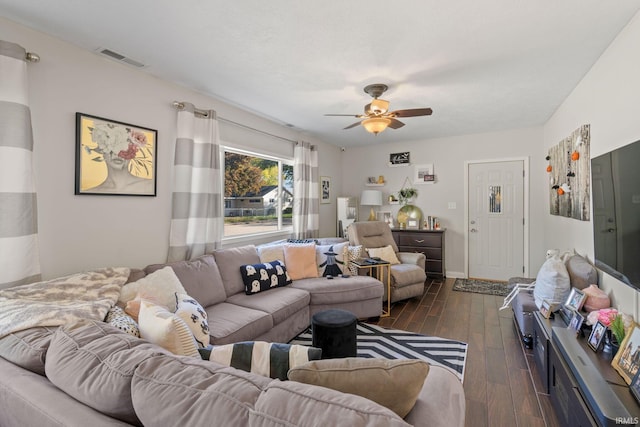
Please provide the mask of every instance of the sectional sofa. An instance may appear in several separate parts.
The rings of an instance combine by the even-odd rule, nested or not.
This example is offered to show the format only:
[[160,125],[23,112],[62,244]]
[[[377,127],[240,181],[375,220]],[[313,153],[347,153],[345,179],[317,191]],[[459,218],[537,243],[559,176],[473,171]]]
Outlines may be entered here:
[[[273,379],[192,357],[174,355],[163,348],[125,333],[100,320],[80,320],[55,326],[40,326],[13,332],[0,338],[0,426],[151,425],[249,425],[262,426],[295,425],[415,425],[452,426],[464,424],[465,401],[461,383],[454,374],[443,368],[431,366],[412,409],[404,419],[383,406],[362,397],[308,384]],[[128,281],[136,283],[167,266],[171,267],[189,295],[198,301],[207,311],[211,344],[216,345],[255,340],[286,343],[308,327],[313,313],[328,308],[342,308],[354,312],[358,318],[376,317],[381,314],[383,290],[381,282],[365,276],[301,278],[288,285],[247,296],[240,271],[240,266],[261,263],[260,249],[250,245],[238,248],[219,250],[191,261],[151,265],[139,270],[131,270]],[[323,243],[332,245],[341,241],[331,240]]]

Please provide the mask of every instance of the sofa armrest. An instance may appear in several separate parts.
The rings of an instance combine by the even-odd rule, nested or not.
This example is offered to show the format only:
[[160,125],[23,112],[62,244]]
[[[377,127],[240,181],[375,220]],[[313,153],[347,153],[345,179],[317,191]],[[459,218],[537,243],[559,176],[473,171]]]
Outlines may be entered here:
[[397,255],[401,263],[406,264],[414,264],[420,266],[423,270],[425,267],[426,258],[423,253],[411,252],[398,252]]
[[404,420],[413,425],[427,425],[431,427],[463,427],[465,423],[465,410],[466,406],[463,386],[459,379],[447,368],[431,365],[426,380],[414,406]]

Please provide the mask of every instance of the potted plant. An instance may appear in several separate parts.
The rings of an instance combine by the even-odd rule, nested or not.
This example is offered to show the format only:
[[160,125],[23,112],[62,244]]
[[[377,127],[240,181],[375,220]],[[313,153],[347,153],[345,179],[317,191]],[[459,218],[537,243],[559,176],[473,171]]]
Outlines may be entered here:
[[398,193],[398,197],[400,201],[400,203],[405,205],[411,202],[413,198],[414,198],[418,196],[418,191],[416,188],[412,187],[408,187],[406,188],[402,188]]

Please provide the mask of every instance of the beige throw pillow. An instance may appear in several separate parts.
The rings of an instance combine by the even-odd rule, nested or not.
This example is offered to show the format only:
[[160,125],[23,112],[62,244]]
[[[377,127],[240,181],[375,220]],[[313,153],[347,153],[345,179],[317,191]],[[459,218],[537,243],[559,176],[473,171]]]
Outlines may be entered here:
[[139,321],[140,337],[175,354],[196,357],[200,357],[196,341],[188,325],[178,316],[170,312],[164,307],[142,300],[140,304]]
[[289,371],[288,376],[289,380],[316,385],[364,397],[390,409],[403,418],[411,411],[420,393],[429,370],[429,364],[420,360],[390,359],[343,358],[312,361]]
[[318,270],[316,264],[316,256],[315,243],[309,244],[288,244],[284,245],[284,251],[285,265],[291,279],[291,280],[295,280],[307,278],[313,278],[318,277]]
[[134,299],[138,296],[155,301],[164,306],[168,307],[173,313],[176,309],[175,293],[187,293],[175,273],[171,266],[167,266],[152,273],[135,282],[125,284],[122,288],[118,302],[122,306],[126,306],[126,303]]
[[391,245],[379,248],[367,248],[370,257],[378,257],[388,262],[393,265],[400,264],[400,262],[396,254]]

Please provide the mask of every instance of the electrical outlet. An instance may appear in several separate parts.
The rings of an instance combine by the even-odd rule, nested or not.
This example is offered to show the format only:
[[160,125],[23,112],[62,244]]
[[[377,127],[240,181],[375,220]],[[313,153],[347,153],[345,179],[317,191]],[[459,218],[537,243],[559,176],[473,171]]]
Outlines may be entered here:
[[456,202],[448,202],[448,209],[457,209],[457,205]]

